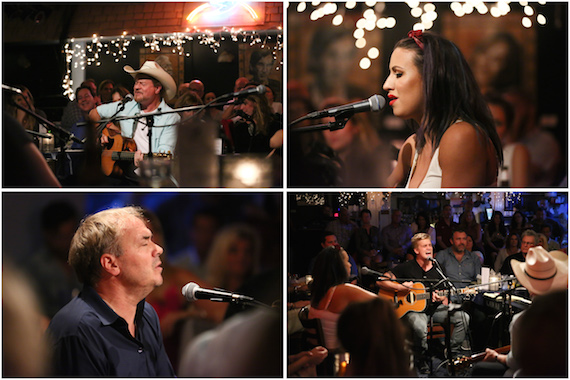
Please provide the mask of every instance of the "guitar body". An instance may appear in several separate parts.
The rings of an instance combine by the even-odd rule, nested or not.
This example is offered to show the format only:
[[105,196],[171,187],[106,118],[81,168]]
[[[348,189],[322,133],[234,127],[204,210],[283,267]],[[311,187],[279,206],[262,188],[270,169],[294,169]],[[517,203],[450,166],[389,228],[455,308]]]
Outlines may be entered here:
[[392,291],[388,291],[381,289],[378,294],[394,303],[396,315],[400,318],[407,314],[409,312],[422,312],[426,309],[429,296],[423,284],[418,282],[413,284],[412,288],[408,294],[404,295],[400,295],[396,292]]
[[116,130],[105,128],[102,133],[108,137],[109,142],[103,146],[103,151],[101,155],[101,166],[103,173],[107,176],[118,177],[122,177],[128,169],[129,164],[123,161],[119,161],[113,160],[113,152],[135,152],[137,149],[136,144],[133,139],[124,137]]

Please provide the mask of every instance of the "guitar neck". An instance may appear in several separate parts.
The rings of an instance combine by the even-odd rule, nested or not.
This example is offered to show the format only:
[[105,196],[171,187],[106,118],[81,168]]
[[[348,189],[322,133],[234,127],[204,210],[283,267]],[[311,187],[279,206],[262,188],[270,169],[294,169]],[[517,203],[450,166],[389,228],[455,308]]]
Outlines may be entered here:
[[[481,361],[485,358],[486,354],[486,352],[479,352],[481,353],[474,354],[469,357],[460,358],[455,360],[454,363],[455,366],[463,366],[472,364]],[[505,354],[509,352],[512,346],[508,345],[506,346],[494,349],[497,353],[501,354]]]
[[[135,152],[125,151],[113,151],[111,155],[111,159],[114,161],[132,161],[134,160]],[[152,156],[153,157],[170,158],[171,154],[159,153],[153,153]],[[143,154],[144,158],[148,158],[150,154]]]

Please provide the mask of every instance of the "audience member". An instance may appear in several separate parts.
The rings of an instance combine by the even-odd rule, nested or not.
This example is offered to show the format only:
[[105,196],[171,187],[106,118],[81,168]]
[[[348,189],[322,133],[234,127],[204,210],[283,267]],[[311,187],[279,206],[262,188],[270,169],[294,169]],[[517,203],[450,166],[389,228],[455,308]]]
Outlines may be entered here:
[[512,275],[513,271],[511,262],[514,260],[520,262],[524,262],[529,251],[529,249],[538,245],[538,235],[532,230],[525,230],[521,236],[521,247],[520,252],[518,252],[505,258],[503,265],[501,266],[500,273],[503,275]]
[[145,302],[145,298],[152,290],[163,283],[160,255],[163,249],[152,241],[152,233],[146,226],[140,209],[132,207],[117,209],[109,209],[87,217],[82,223],[73,238],[69,254],[69,262],[84,286],[80,294],[57,313],[51,322],[48,331],[53,344],[54,376],[92,377],[107,376],[130,377],[174,377],[174,372],[163,346],[158,317],[152,306]]
[[266,86],[265,85],[266,89],[265,95],[268,101],[268,103],[270,107],[273,111],[273,113],[281,115],[283,114],[283,104],[280,102],[275,101],[275,95],[273,90],[270,86]]
[[[219,125],[222,119],[222,115],[223,111],[217,107],[208,107],[205,112],[205,118],[206,118],[215,122]],[[209,92],[205,94],[204,99],[204,104],[207,104],[211,102],[216,99],[216,94],[213,92]]]
[[530,158],[528,150],[523,144],[517,142],[511,134],[513,126],[513,120],[514,116],[511,104],[499,96],[487,95],[487,102],[494,119],[497,132],[503,147],[503,161],[499,175],[499,186],[504,187],[511,187],[524,188],[529,185],[530,167]]
[[499,211],[494,211],[492,218],[484,227],[484,241],[486,260],[486,265],[492,266],[500,249],[504,247],[508,232],[504,222],[503,214]]
[[562,236],[562,229],[558,223],[552,219],[547,217],[547,212],[545,208],[539,207],[535,213],[535,217],[531,221],[532,228],[536,233],[540,232],[543,226],[547,224],[551,226],[551,236],[556,238]]
[[358,227],[356,223],[350,220],[349,212],[346,207],[340,207],[338,219],[336,219],[328,223],[325,230],[332,231],[337,238],[339,245],[344,248],[349,246],[350,240],[354,231]]
[[202,100],[204,96],[204,84],[198,79],[194,79],[189,83],[188,90],[189,91],[193,92]]
[[506,258],[512,255],[519,253],[521,245],[520,238],[518,234],[511,232],[508,236],[506,242],[506,246],[500,249],[494,264],[494,268],[495,272],[500,272],[503,264]]
[[245,378],[260,378],[283,377],[282,327],[280,313],[274,310],[257,309],[251,312],[241,313],[229,319],[217,328],[199,335],[189,346],[185,347],[179,372],[180,376],[185,377],[208,378],[214,377]]
[[465,231],[468,235],[472,236],[473,240],[474,246],[481,250],[483,246],[482,231],[481,225],[476,221],[474,211],[465,211],[460,215],[459,222],[459,227]]
[[391,223],[383,228],[381,232],[382,241],[384,249],[383,254],[384,260],[396,263],[404,261],[407,252],[411,245],[411,241],[412,233],[410,227],[406,224],[402,222],[402,212],[399,210],[392,210],[391,219]]
[[347,367],[345,377],[408,377],[413,375],[410,369],[410,354],[406,346],[405,332],[404,327],[393,311],[393,306],[390,302],[380,298],[372,298],[370,301],[352,303],[345,308],[338,320],[337,332],[339,340],[342,346],[350,355],[350,361]]
[[457,224],[452,219],[452,211],[451,206],[448,204],[443,206],[440,216],[435,226],[436,234],[436,238],[437,244],[435,248],[439,251],[447,248],[451,245],[451,241],[452,233]]
[[99,84],[97,93],[99,96],[101,100],[101,104],[105,104],[108,103],[113,102],[112,95],[115,85],[114,81],[113,81],[109,79],[105,79]]
[[366,266],[370,267],[378,264],[383,261],[380,251],[382,245],[379,227],[371,225],[371,211],[368,209],[364,209],[360,211],[361,226],[354,230],[353,235],[355,252],[358,263],[362,266]]
[[538,245],[542,247],[547,251],[549,251],[548,246],[548,240],[547,238],[544,234],[540,233],[539,233],[537,234],[538,238]]
[[428,213],[420,210],[416,216],[415,222],[412,222],[411,227],[412,234],[414,235],[417,233],[427,233],[431,238],[432,245],[435,247],[436,245],[436,233],[435,229],[430,224],[430,219]]
[[509,233],[513,233],[518,235],[520,236],[524,230],[528,229],[532,227],[527,221],[527,219],[525,215],[520,211],[515,211],[511,219],[511,223],[509,226]]
[[2,377],[20,377],[39,378],[51,375],[49,363],[49,351],[44,335],[45,329],[41,314],[41,307],[36,295],[30,285],[29,279],[12,264],[4,257],[2,271]]
[[431,301],[423,312],[409,311],[401,318],[411,329],[413,337],[413,347],[416,369],[423,374],[430,373],[429,358],[427,341],[428,323],[430,318],[437,323],[450,323],[454,325],[450,338],[452,355],[456,357],[461,355],[461,345],[466,335],[466,329],[469,324],[469,315],[456,309],[452,311],[448,310],[448,298],[435,292],[432,286],[442,279],[431,260],[433,252],[430,236],[424,233],[415,234],[411,241],[412,247],[416,255],[414,259],[400,264],[384,274],[395,281],[378,281],[377,285],[381,288],[391,292],[396,292],[397,297],[406,297],[414,283],[407,280],[399,284],[398,279],[423,279],[423,285],[432,291]]
[[112,97],[112,101],[115,102],[123,100],[130,93],[128,89],[122,85],[119,84],[114,87],[111,95]]
[[[194,91],[187,91],[177,99],[173,108],[177,109],[185,107],[203,105],[202,101],[198,94]],[[196,114],[196,110],[189,110],[181,112],[181,118],[182,122],[189,119]]]
[[4,105],[7,113],[14,118],[27,130],[38,132],[46,132],[46,130],[40,130],[40,123],[37,118],[18,108],[14,104],[18,105],[45,118],[46,114],[42,111],[35,108],[35,104],[34,99],[29,89],[25,86],[19,85],[20,86],[13,86],[21,91],[21,93],[12,93],[7,99],[9,100]]
[[[74,136],[80,140],[84,140],[90,135],[87,129],[91,126],[87,124],[79,125],[77,124],[87,121],[90,112],[96,107],[95,98],[90,87],[86,86],[81,86],[76,91],[76,97],[77,103],[81,112],[81,117],[71,126],[70,131]],[[75,142],[75,141],[71,144],[71,148],[76,149],[84,149],[86,144]]]
[[547,240],[547,244],[548,246],[547,250],[549,251],[556,250],[560,250],[560,244],[555,240],[551,238],[552,234],[552,227],[549,223],[544,223],[541,227],[541,233],[544,234]]
[[236,106],[238,118],[233,122],[229,124],[230,135],[228,139],[233,145],[233,149],[235,153],[268,153],[271,151],[270,142],[271,137],[279,130],[282,129],[280,119],[275,117],[269,107],[265,96],[257,94],[251,94],[244,98],[242,105]]
[[482,252],[478,250],[479,248],[474,245],[474,240],[472,236],[468,234],[467,237],[466,250],[472,253],[478,257],[482,266],[484,263],[484,256]]
[[453,283],[456,288],[463,288],[477,281],[477,275],[481,275],[481,262],[478,256],[471,252],[466,250],[467,237],[467,233],[459,227],[452,233],[451,246],[444,250],[440,251],[436,254],[437,260],[445,273]]
[[[343,127],[339,129],[323,130],[322,135],[327,146],[338,156],[341,166],[339,186],[356,187],[385,187],[385,180],[391,171],[393,159],[390,155],[390,146],[382,142],[373,127],[367,115],[363,113],[357,113],[349,119]],[[339,98],[326,98],[319,108],[324,109],[340,106],[346,102]],[[336,121],[334,117],[322,118],[322,123],[328,123]]]
[[[333,247],[339,245],[337,238],[333,232],[329,231],[325,231],[322,233],[321,246],[321,250],[329,247]],[[351,269],[350,276],[358,276],[358,268],[357,264],[355,260],[351,254],[349,254],[349,261],[351,265]],[[311,259],[307,273],[312,274],[314,268],[314,264],[316,260],[317,255]]]
[[24,128],[12,117],[3,111],[2,123],[3,145],[2,156],[3,154],[3,161],[2,185],[5,187],[61,187],[60,183],[47,163],[44,157],[33,142],[32,138],[26,133]]
[[[64,109],[61,121],[61,127],[67,130],[71,130],[71,127],[82,119],[83,115],[81,110],[78,105],[77,99],[75,99],[68,103]],[[97,94],[97,86],[93,79],[87,79],[81,83],[80,87],[88,87],[92,89],[91,93],[95,95],[95,102],[97,106],[101,104],[100,98]]]
[[42,315],[44,319],[42,326],[44,330],[57,312],[68,303],[79,293],[81,286],[72,268],[67,261],[72,239],[79,223],[79,215],[75,206],[65,200],[50,202],[41,210],[40,223],[43,246],[23,264],[30,278],[35,291],[39,298],[42,309]]

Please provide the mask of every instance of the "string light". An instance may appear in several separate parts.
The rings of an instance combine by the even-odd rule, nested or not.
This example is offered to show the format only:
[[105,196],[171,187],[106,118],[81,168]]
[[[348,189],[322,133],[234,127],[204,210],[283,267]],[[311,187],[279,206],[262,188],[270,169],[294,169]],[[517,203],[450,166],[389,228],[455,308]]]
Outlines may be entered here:
[[325,204],[325,198],[323,194],[315,193],[296,193],[295,196],[296,203],[299,205],[321,206]]
[[[112,56],[115,63],[127,58],[130,45],[138,39],[142,41],[144,47],[154,53],[164,50],[180,56],[190,57],[190,54],[184,48],[185,43],[196,41],[201,45],[205,45],[211,48],[214,53],[218,53],[222,41],[229,39],[233,42],[249,43],[249,46],[258,46],[263,49],[275,40],[275,45],[272,50],[273,59],[277,61],[283,49],[283,36],[282,30],[280,26],[275,37],[265,32],[253,31],[224,27],[217,33],[209,30],[202,31],[196,28],[192,32],[188,27],[185,33],[178,32],[167,35],[129,35],[126,30],[119,37],[105,37],[94,34],[89,40],[85,41],[85,46],[76,43],[74,37],[64,45],[63,52],[66,58],[66,73],[62,82],[63,95],[74,101],[73,83],[71,76],[71,71],[76,69],[85,70],[86,66],[100,66],[102,56]],[[284,62],[280,60],[275,70],[280,70]],[[263,39],[261,33],[266,34]]]

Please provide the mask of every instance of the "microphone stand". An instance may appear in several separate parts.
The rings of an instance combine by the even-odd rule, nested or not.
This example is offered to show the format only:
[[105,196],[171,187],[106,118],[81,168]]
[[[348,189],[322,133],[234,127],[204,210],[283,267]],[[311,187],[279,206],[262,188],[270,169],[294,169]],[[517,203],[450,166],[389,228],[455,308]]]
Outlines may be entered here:
[[354,110],[346,110],[334,116],[335,117],[335,121],[323,124],[317,124],[317,125],[294,128],[290,128],[294,125],[302,121],[309,119],[316,118],[314,117],[308,117],[308,115],[302,117],[296,120],[289,124],[289,131],[295,133],[310,132],[329,129],[327,130],[333,131],[344,128],[349,119],[354,115]]
[[[455,368],[453,365],[453,358],[451,350],[451,334],[450,330],[451,322],[451,309],[449,303],[447,306],[447,323],[444,324],[445,336],[445,342],[447,350],[447,358],[449,365],[450,370],[450,374],[453,378],[455,375]],[[436,285],[431,287],[429,291],[433,292],[434,288],[443,282],[449,290],[448,302],[451,302],[451,294],[457,294],[457,289],[454,285],[444,273],[436,259],[432,259],[432,263],[433,263],[436,270],[442,278]],[[431,362],[430,360],[430,365],[434,365]],[[469,328],[465,325],[465,329]]]

